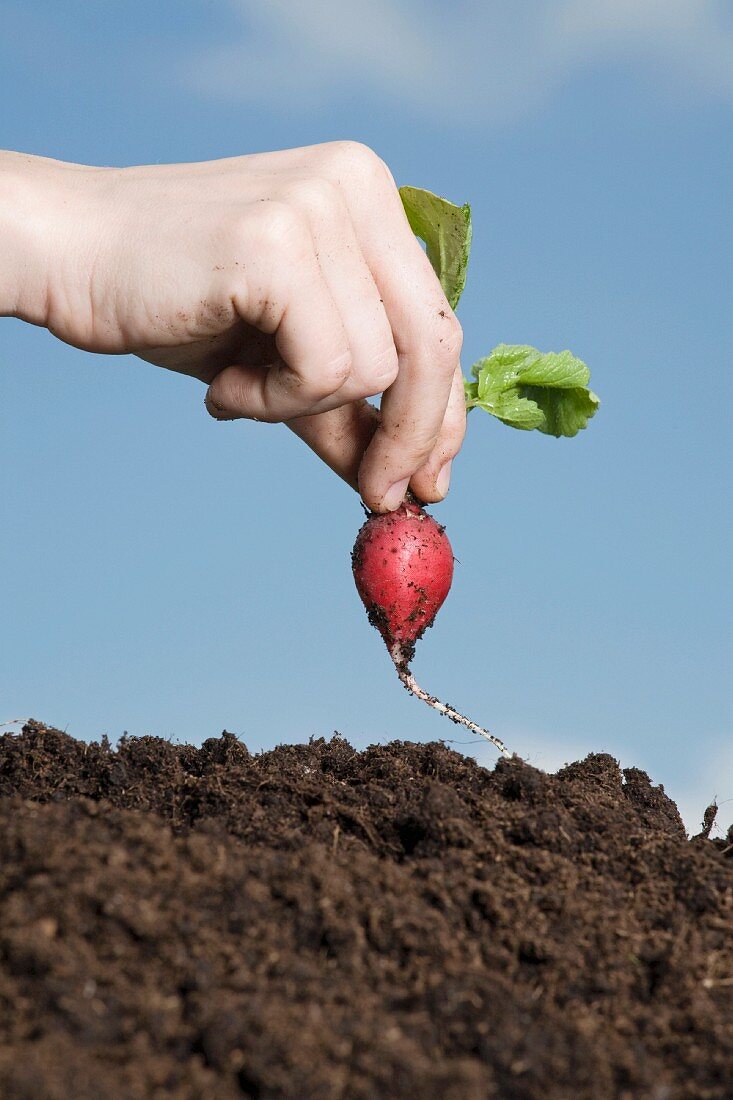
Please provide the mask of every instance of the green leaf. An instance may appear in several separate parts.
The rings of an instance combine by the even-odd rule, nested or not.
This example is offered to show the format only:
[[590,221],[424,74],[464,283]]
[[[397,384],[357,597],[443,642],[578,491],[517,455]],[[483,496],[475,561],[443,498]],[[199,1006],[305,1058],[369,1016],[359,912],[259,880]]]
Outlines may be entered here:
[[536,405],[542,412],[544,419],[543,423],[537,425],[540,431],[558,437],[572,437],[587,426],[588,420],[592,418],[600,404],[599,398],[591,391],[584,387],[571,387],[560,391],[556,389],[532,386],[521,388],[525,398]]
[[568,351],[542,354],[529,347],[527,351],[531,352],[519,369],[519,377],[523,385],[568,389],[572,387],[585,387],[590,379],[590,370],[581,360],[575,357]]
[[542,353],[530,346],[501,344],[472,367],[473,382],[464,380],[467,408],[480,407],[506,424],[521,430],[536,429],[550,435],[570,437],[585,428],[600,404],[598,397],[586,387],[591,374],[586,364],[567,351],[556,353]]
[[[467,408],[481,407],[506,424],[521,430],[537,430],[556,436],[572,436],[585,427],[600,405],[599,398],[587,388],[590,376],[588,367],[568,351],[543,353],[530,346],[501,344],[472,367],[473,381],[463,379]],[[400,188],[400,194],[409,223],[414,233],[425,242],[428,258],[437,274],[451,307],[455,309],[465,285],[472,232],[470,206],[458,206],[426,190],[405,186]]]
[[440,281],[451,308],[455,309],[465,285],[472,233],[470,205],[458,206],[428,191],[404,185],[399,191],[411,229],[425,243],[428,257]]

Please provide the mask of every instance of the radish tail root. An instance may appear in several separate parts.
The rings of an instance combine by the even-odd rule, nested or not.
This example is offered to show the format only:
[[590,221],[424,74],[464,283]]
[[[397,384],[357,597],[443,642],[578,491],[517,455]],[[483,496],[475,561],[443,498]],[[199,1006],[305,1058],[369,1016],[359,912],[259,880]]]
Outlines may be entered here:
[[505,757],[510,758],[511,754],[501,740],[459,712],[453,707],[442,702],[419,686],[409,668],[407,660],[398,642],[390,647],[390,653],[396,668],[400,680],[408,692],[420,699],[455,723],[463,725],[471,731],[481,736],[495,746]]

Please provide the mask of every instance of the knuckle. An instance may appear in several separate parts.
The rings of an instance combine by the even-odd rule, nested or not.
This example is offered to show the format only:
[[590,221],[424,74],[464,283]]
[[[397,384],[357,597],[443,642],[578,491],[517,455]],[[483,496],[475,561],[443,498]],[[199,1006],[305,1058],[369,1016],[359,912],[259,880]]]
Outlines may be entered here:
[[457,434],[453,435],[442,433],[429,457],[428,466],[434,473],[438,473],[444,464],[446,462],[455,458],[458,454],[462,446],[464,433]]
[[437,438],[436,433],[428,427],[420,424],[405,424],[401,422],[383,424],[382,428],[385,440],[393,451],[399,450],[400,454],[416,469],[424,462],[431,453],[435,445]]
[[394,184],[391,174],[386,164],[372,148],[364,143],[352,140],[344,140],[331,143],[328,148],[332,161],[339,170],[347,172],[350,176],[362,178],[373,178],[377,180],[387,180]]
[[461,353],[463,342],[463,329],[458,319],[453,311],[450,311],[446,320],[448,320],[448,339],[454,353]]
[[335,354],[320,366],[315,384],[316,396],[320,398],[328,397],[338,391],[344,384],[350,376],[352,368],[352,356],[350,351],[347,349]]
[[463,338],[463,332],[462,327],[454,312],[450,309],[445,311],[441,310],[438,315],[440,323],[438,327],[439,333],[439,342],[446,355],[454,358],[459,355],[462,348]]
[[397,377],[399,368],[398,355],[393,343],[377,352],[364,372],[364,379],[366,390],[363,396],[374,396],[385,391],[393,384]]
[[451,375],[455,369],[462,348],[463,338],[463,331],[459,321],[450,309],[440,309],[437,314],[430,328],[427,338],[429,342],[431,357],[435,364],[437,369]]
[[459,453],[463,442],[463,434],[452,435],[441,432],[432,450],[426,458],[426,466],[434,473],[438,473],[446,461],[451,460]]
[[315,176],[294,181],[288,186],[288,196],[296,206],[306,211],[310,216],[314,216],[320,219],[326,218],[341,210],[344,205],[339,187],[332,181],[322,177]]
[[307,230],[300,212],[294,206],[277,200],[262,204],[262,232],[269,248],[279,252],[286,252],[291,253],[293,249],[302,247],[307,238]]

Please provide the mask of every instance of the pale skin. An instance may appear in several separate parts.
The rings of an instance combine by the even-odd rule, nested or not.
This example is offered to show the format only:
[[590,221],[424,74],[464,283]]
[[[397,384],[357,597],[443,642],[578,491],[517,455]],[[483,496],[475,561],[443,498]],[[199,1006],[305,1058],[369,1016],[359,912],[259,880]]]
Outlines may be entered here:
[[[336,143],[200,163],[121,168],[96,168],[0,151],[0,313],[43,326],[66,343],[91,352],[132,353],[155,365],[195,377],[207,385],[206,408],[216,420],[250,419],[286,423],[341,477],[359,491],[369,509],[386,512],[398,506],[409,488],[423,502],[437,502],[447,494],[451,464],[465,434],[465,407],[460,366],[461,328],[421,247],[412,234],[390,171],[373,151],[355,142]],[[381,413],[366,400],[381,394]]]

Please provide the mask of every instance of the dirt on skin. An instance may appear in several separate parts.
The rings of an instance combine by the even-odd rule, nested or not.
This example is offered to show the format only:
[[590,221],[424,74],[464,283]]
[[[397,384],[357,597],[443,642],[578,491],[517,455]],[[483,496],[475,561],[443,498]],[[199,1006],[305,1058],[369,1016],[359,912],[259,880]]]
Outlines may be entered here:
[[151,737],[87,745],[34,722],[20,734],[0,737],[0,1095],[6,1100],[150,1100],[154,1098],[291,1098],[295,1100],[452,1100],[610,1098],[673,1100],[733,1097],[733,843],[687,838],[674,804],[637,769],[622,771],[611,757],[597,753],[550,776],[514,759],[487,771],[443,745],[394,742],[359,753],[339,737],[253,755],[227,733],[195,749]]

